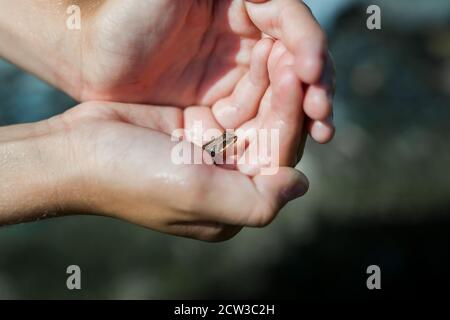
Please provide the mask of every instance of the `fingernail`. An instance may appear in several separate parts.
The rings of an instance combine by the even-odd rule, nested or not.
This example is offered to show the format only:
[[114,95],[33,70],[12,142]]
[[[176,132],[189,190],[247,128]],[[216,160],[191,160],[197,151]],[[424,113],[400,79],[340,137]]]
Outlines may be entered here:
[[298,181],[284,192],[283,193],[283,197],[286,202],[288,202],[305,195],[309,188],[309,182],[307,178],[302,174]]

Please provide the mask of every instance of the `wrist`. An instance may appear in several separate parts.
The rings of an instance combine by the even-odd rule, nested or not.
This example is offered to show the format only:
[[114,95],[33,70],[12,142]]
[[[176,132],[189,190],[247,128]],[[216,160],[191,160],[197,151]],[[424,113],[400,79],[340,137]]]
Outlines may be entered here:
[[83,24],[88,22],[82,20],[81,30],[68,28],[67,21],[71,18],[67,10],[70,5],[65,1],[58,2],[57,1],[9,1],[3,5],[0,11],[0,55],[13,63],[34,74],[53,85],[62,89],[75,98],[81,94],[82,76],[82,48],[84,35]]
[[[67,159],[67,153],[62,146],[61,138],[49,132],[42,132],[43,122],[30,125],[26,125],[29,132],[31,126],[35,127],[35,135],[6,141],[0,143],[0,157],[1,161],[0,172],[2,179],[0,183],[0,225],[36,220],[43,218],[58,216],[72,212],[78,209],[74,199],[77,194],[70,194],[78,185],[77,175],[72,166],[70,159]],[[21,129],[16,127],[15,131]]]

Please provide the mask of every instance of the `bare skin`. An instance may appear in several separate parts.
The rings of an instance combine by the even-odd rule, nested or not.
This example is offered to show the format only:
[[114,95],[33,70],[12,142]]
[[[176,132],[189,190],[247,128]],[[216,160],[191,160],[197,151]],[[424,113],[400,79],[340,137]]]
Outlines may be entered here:
[[[204,164],[176,165],[171,160],[171,153],[175,144],[169,135],[177,128],[186,128],[193,117],[211,124],[212,112],[204,112],[204,107],[179,108],[100,102],[89,102],[76,107],[63,114],[42,122],[0,128],[0,150],[2,183],[0,187],[0,225],[33,220],[46,217],[85,213],[102,215],[130,221],[158,231],[210,241],[217,241],[229,239],[246,226],[261,227],[271,222],[278,212],[287,202],[303,195],[308,190],[308,182],[305,176],[290,166],[296,155],[290,143],[283,144],[279,169],[276,175],[260,175],[254,170],[248,175],[249,168],[244,166],[226,169],[213,165],[207,158]],[[257,117],[243,125],[248,128],[273,127],[274,123],[281,121],[291,123],[281,131],[284,138],[294,142],[298,134],[296,117],[302,117],[298,103],[298,97],[301,93],[297,78],[290,69],[280,64],[270,72],[274,79],[266,90],[274,92],[261,101]],[[271,50],[271,41],[266,39],[258,47],[267,50]],[[269,72],[260,77],[264,83],[269,84]],[[261,57],[269,58],[268,54]]]
[[[309,122],[306,128],[314,139],[321,143],[329,142],[335,132],[331,121],[332,105],[331,99],[334,71],[326,56],[326,37],[307,7],[301,1],[293,0],[248,1],[240,0],[208,1],[187,0],[183,1],[159,0],[125,1],[120,0],[96,1],[78,1],[83,16],[81,32],[66,30],[66,9],[74,1],[46,1],[26,0],[16,1],[0,0],[3,9],[0,15],[0,38],[13,44],[7,48],[0,48],[0,54],[66,91],[80,101],[99,100],[173,106],[184,108],[194,105],[213,108],[221,99],[223,111],[223,99],[229,98],[248,77],[254,47],[264,34],[278,41],[283,50],[278,50],[279,59],[291,59],[292,69],[306,89],[303,97],[305,101],[304,109]],[[230,109],[247,109],[245,101],[234,101]],[[26,21],[21,28],[11,31],[25,17]],[[220,114],[214,112],[215,117],[220,118]]]
[[[24,0],[5,3],[0,26],[0,41],[11,46],[0,46],[2,55],[83,101],[94,99],[149,103],[153,105],[141,105],[106,102],[87,102],[64,114],[40,123],[0,128],[1,175],[4,179],[0,187],[0,225],[74,213],[91,213],[119,218],[167,233],[212,241],[229,239],[244,226],[266,226],[285,203],[304,194],[309,186],[306,178],[293,167],[303,151],[306,131],[318,142],[328,142],[335,131],[330,120],[333,70],[324,53],[326,48],[323,34],[304,4],[289,0],[255,1],[126,1],[80,1],[83,11],[89,11],[83,33],[67,35],[67,30],[58,31],[64,6],[54,10],[54,2]],[[211,165],[174,165],[169,156],[173,146],[169,134],[176,128],[191,129],[193,121],[201,120],[210,128],[257,128],[279,129],[283,146],[280,151],[280,169],[275,176],[263,176],[258,173],[259,166],[238,165],[230,170]],[[32,19],[12,34],[10,28],[18,18],[14,11],[48,15],[45,24]],[[261,39],[262,32],[271,37]]]
[[281,167],[276,175],[256,175],[251,177],[236,170],[228,170],[210,164],[192,165],[174,165],[170,157],[174,145],[168,133],[183,123],[183,112],[178,108],[146,106],[99,102],[92,102],[77,106],[64,114],[39,123],[1,128],[0,156],[2,160],[0,194],[0,225],[22,222],[61,215],[89,213],[118,218],[166,233],[208,241],[221,241],[231,238],[244,227],[263,227],[272,221],[278,212],[287,202],[303,195],[308,190],[308,182],[305,176],[296,170],[288,167]]

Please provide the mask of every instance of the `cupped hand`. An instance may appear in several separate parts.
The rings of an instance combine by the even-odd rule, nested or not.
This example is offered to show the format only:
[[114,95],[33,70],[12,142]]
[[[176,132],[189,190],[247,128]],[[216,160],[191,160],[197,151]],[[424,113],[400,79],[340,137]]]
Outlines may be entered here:
[[[326,37],[306,5],[296,0],[245,1],[241,0],[214,0],[193,1],[150,0],[134,1],[109,0],[97,2],[98,6],[90,13],[86,26],[81,64],[83,79],[79,94],[79,100],[102,100],[175,106],[185,108],[194,105],[208,107],[234,100],[230,108],[247,110],[238,112],[251,114],[256,107],[248,105],[244,98],[239,101],[231,96],[240,92],[257,91],[253,96],[258,96],[260,91],[249,82],[261,83],[257,75],[249,80],[251,65],[262,71],[269,66],[261,64],[261,55],[255,47],[262,37],[270,37],[276,41],[272,62],[288,59],[298,83],[303,84],[304,111],[309,119],[306,128],[315,140],[322,143],[330,140],[333,134],[333,125],[331,120],[332,106],[331,102],[333,70],[326,54]],[[225,128],[229,123],[221,123]]]
[[224,240],[234,236],[243,226],[260,227],[269,224],[285,203],[304,194],[309,186],[305,176],[293,168],[281,167],[275,175],[256,175],[251,177],[236,170],[228,170],[208,163],[208,154],[204,153],[205,164],[174,164],[171,157],[175,145],[182,142],[189,148],[199,148],[187,141],[173,142],[170,135],[173,130],[183,126],[183,111],[178,108],[99,102],[89,102],[76,107],[61,115],[47,121],[51,129],[46,147],[53,143],[54,151],[64,155],[64,175],[71,177],[69,191],[62,187],[58,191],[60,198],[60,209],[65,212],[80,211],[118,218],[166,233],[210,241]]

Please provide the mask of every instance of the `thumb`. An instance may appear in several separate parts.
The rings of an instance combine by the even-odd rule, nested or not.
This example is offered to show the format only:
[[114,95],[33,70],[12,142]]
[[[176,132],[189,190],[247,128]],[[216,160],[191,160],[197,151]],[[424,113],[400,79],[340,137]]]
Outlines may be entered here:
[[254,177],[254,182],[258,190],[263,197],[269,200],[275,211],[279,210],[290,201],[302,196],[309,190],[309,182],[306,176],[301,172],[295,169],[288,167],[280,167],[278,171],[275,175],[261,175]]

